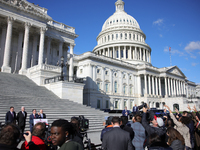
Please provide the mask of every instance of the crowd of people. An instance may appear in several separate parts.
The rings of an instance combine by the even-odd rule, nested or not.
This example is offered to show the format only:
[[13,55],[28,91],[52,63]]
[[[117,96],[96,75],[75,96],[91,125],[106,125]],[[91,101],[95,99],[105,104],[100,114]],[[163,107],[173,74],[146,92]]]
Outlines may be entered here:
[[[163,115],[157,115],[147,107],[143,105],[141,113],[134,105],[134,116],[130,122],[128,119],[129,113],[126,107],[121,117],[113,116],[108,117],[105,128],[102,130],[100,138],[102,142],[101,149],[106,150],[147,150],[145,149],[154,150],[200,150],[200,116],[194,105],[193,109],[188,106],[189,110],[181,113],[176,109],[174,114],[172,111],[166,104]],[[60,119],[53,121],[50,128],[49,135],[51,143],[51,147],[45,142],[46,126],[43,122],[39,122],[33,125],[30,120],[30,131],[28,131],[24,134],[25,123],[21,123],[23,119],[18,119],[24,117],[25,122],[27,114],[24,107],[22,107],[20,112],[16,115],[14,111],[14,107],[10,107],[10,111],[6,112],[6,124],[0,132],[0,150],[18,150],[17,146],[23,136],[25,140],[21,146],[21,150],[59,150],[84,150],[83,136],[79,130],[80,126],[79,121],[77,117],[72,117],[70,122],[64,119]],[[41,109],[38,114],[34,108],[29,118],[33,120],[36,118],[46,118],[46,116]]]
[[195,106],[191,109],[188,104],[188,111],[184,111],[180,114],[177,108],[175,109],[175,113],[172,112],[170,108],[165,104],[164,114],[156,114],[147,107],[144,106],[140,108],[142,109],[141,113],[136,105],[133,108],[134,118],[133,116],[132,121],[128,122],[128,117],[130,114],[126,106],[122,113],[122,117],[109,117],[107,123],[106,127],[103,129],[101,133],[102,149],[115,150],[143,150],[147,149],[152,150],[200,150],[200,116],[198,111],[197,111]]

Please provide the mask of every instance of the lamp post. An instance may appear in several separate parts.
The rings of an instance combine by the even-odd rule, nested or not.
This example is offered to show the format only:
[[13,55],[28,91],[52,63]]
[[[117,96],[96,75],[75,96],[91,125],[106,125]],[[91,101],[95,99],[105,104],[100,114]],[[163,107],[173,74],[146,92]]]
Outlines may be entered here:
[[60,60],[62,61],[60,61],[61,71],[61,81],[64,81],[63,68],[67,66],[67,60],[65,64],[64,62],[64,57],[62,56]]

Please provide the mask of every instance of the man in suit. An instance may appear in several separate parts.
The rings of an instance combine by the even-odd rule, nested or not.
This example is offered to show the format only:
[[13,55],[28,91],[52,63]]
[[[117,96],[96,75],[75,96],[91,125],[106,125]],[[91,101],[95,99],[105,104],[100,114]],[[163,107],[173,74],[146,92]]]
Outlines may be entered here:
[[21,133],[24,133],[25,125],[26,125],[27,111],[26,113],[25,108],[23,105],[21,108],[21,111],[18,112],[17,117],[18,125]]
[[10,109],[11,110],[6,113],[5,122],[7,124],[13,123],[16,124],[16,113],[14,111],[14,107],[12,106],[11,105]]
[[46,119],[46,114],[44,114],[42,108],[38,114],[39,118],[44,119]]
[[136,104],[135,105],[133,108],[133,115],[134,115],[138,112],[138,108]]
[[131,141],[130,137],[129,132],[125,131],[124,130],[120,128],[120,118],[118,117],[113,117],[112,120],[113,129],[112,129],[104,134],[103,139],[102,146],[103,150],[134,150],[134,148],[131,142]]
[[129,114],[129,110],[128,112],[126,105],[125,108],[122,112],[122,116],[128,116]]
[[33,109],[32,111],[32,115],[31,113],[29,121],[30,125],[30,132],[32,132],[32,129],[34,125],[34,119],[38,119],[39,117],[37,113],[36,115],[36,109]]

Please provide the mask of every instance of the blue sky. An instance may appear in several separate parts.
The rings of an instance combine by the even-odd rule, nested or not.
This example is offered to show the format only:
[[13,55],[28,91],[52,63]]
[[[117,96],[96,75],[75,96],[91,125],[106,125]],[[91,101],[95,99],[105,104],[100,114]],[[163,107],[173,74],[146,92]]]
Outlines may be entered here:
[[[200,0],[123,0],[125,3],[125,11],[130,15],[134,17],[138,22],[142,31],[146,34],[146,43],[151,47],[152,51],[151,58],[152,56],[152,65],[159,68],[171,66],[170,65],[169,45],[171,48],[171,54],[172,66],[177,65],[189,80],[200,84],[200,8]],[[114,3],[118,0],[45,0],[28,0],[28,1],[39,5],[48,9],[48,14],[55,20],[70,26],[75,27],[75,32],[80,36],[75,41],[76,45],[74,49],[74,54],[81,54],[87,51],[92,51],[95,46],[97,45],[96,38],[101,31],[102,26],[107,19],[115,12],[115,7]]]

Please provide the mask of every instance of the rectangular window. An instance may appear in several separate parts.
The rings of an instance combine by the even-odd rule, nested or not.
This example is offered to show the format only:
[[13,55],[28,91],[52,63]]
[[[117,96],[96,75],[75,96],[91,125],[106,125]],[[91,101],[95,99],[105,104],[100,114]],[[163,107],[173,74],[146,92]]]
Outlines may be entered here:
[[97,108],[100,109],[100,100],[97,100]]
[[107,94],[108,90],[108,83],[106,83],[105,86],[105,91]]
[[83,69],[80,69],[80,74],[82,74],[83,73]]
[[97,85],[97,89],[99,92],[100,88],[100,83],[98,81]]
[[118,101],[115,101],[115,106],[113,107],[118,108]]
[[109,107],[109,102],[110,101],[106,100],[106,109],[110,108]]

